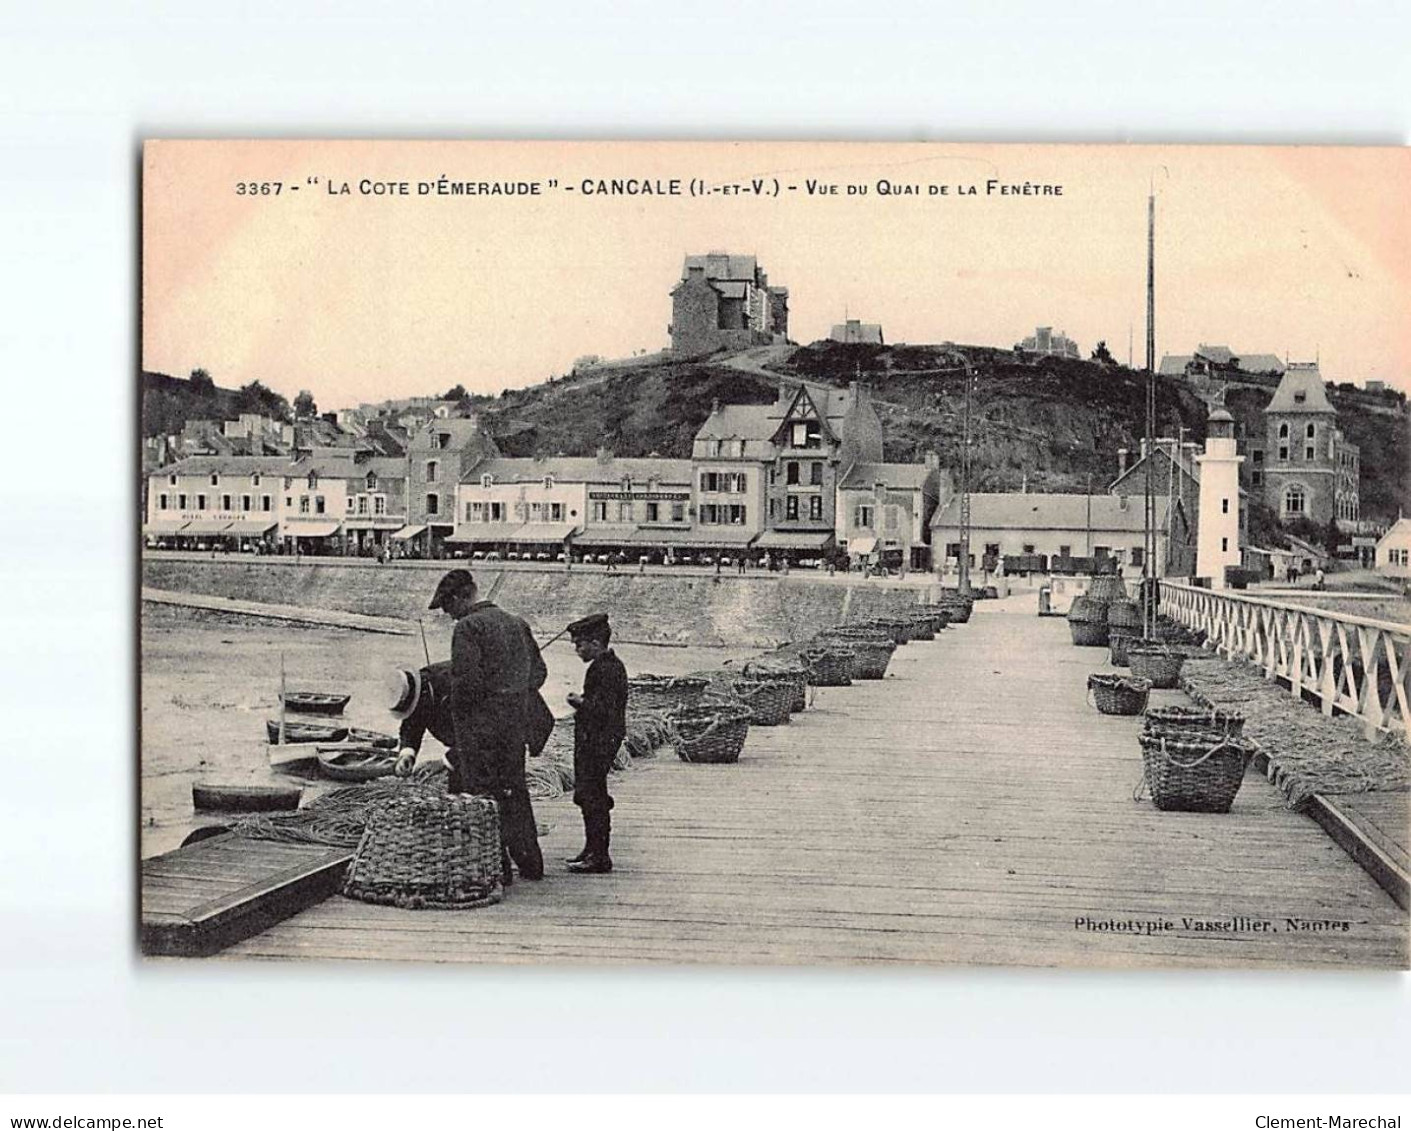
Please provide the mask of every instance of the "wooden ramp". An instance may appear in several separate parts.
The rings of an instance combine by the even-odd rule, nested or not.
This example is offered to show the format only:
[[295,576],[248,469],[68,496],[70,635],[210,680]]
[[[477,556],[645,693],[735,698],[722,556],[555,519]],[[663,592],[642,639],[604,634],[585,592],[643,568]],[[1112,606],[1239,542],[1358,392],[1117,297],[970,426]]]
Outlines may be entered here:
[[774,964],[906,963],[1174,967],[1405,967],[1408,962],[1408,915],[1307,817],[1289,812],[1276,791],[1252,772],[1229,815],[1164,814],[1131,796],[1141,774],[1137,720],[1101,717],[1085,704],[1086,675],[1107,668],[1105,650],[1073,648],[1063,621],[1035,617],[1031,599],[977,604],[971,623],[898,649],[887,680],[818,691],[815,707],[784,727],[754,729],[738,766],[691,766],[666,756],[614,777],[614,875],[575,878],[558,861],[582,845],[578,812],[564,799],[536,807],[554,829],[543,840],[551,876],[539,884],[517,882],[501,905],[473,912],[407,912],[333,897],[230,949],[229,956],[530,963],[729,963]]
[[140,946],[145,955],[208,956],[328,897],[338,889],[353,853],[347,849],[251,840],[224,834],[142,861]]

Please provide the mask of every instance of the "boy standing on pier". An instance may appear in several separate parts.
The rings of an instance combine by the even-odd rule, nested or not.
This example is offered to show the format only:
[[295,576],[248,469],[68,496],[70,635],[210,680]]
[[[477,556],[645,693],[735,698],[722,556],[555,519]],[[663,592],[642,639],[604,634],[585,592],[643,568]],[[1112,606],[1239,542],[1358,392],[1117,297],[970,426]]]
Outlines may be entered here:
[[567,863],[569,871],[582,874],[609,873],[613,867],[609,852],[613,800],[607,790],[607,776],[625,734],[625,718],[628,687],[626,669],[610,647],[611,631],[607,615],[598,613],[573,622],[568,630],[578,656],[589,665],[585,677],[583,694],[570,693],[567,700],[576,712],[574,748],[574,801],[582,811],[585,833],[585,848]]

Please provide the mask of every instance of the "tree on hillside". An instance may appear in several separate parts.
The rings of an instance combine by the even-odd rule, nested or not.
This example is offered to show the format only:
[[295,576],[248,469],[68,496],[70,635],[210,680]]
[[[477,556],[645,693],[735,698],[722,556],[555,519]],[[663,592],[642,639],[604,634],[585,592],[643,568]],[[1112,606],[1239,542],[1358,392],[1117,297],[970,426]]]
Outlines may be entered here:
[[1091,355],[1091,360],[1098,363],[1106,365],[1115,365],[1116,362],[1109,350],[1105,340],[1099,340],[1096,345]]
[[203,394],[209,394],[214,392],[215,388],[213,380],[208,371],[203,368],[196,368],[191,371],[189,377],[190,390]]
[[310,391],[306,390],[301,390],[294,400],[293,407],[296,418],[301,419],[313,418],[318,412],[316,402]]
[[286,398],[255,380],[241,387],[236,396],[236,407],[238,412],[260,414],[282,422],[291,422],[291,410]]
[[462,401],[468,398],[469,395],[461,383],[459,383],[446,392],[441,399],[449,401]]

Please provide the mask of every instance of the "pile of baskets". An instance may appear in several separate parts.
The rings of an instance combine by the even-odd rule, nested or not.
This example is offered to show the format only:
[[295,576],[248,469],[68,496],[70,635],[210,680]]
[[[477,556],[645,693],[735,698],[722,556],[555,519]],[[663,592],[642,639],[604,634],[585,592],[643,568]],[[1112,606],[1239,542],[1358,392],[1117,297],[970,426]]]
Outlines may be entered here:
[[629,679],[627,708],[629,713],[638,713],[650,711],[668,711],[677,707],[694,705],[699,702],[709,683],[708,679],[695,675],[669,677],[650,674],[642,674]]
[[1148,710],[1140,739],[1144,769],[1144,782],[1158,810],[1215,813],[1229,812],[1255,748],[1242,737],[1244,720],[1239,714],[1181,707],[1164,707]]
[[752,708],[743,702],[714,699],[692,706],[680,706],[668,712],[668,717],[676,733],[675,746],[679,758],[687,763],[720,764],[737,762],[745,744],[752,718]]
[[1141,640],[1143,625],[1141,608],[1135,602],[1126,600],[1112,601],[1108,607],[1109,646],[1111,663],[1116,666],[1129,666],[1128,650],[1130,645]]
[[1150,681],[1154,688],[1168,689],[1177,687],[1185,655],[1155,641],[1128,642],[1126,654],[1132,674]]
[[1074,645],[1091,647],[1106,646],[1109,641],[1109,631],[1107,618],[1108,606],[1106,602],[1099,601],[1087,596],[1079,596],[1073,600],[1067,619]]
[[1099,712],[1106,715],[1133,716],[1141,714],[1145,710],[1152,685],[1148,679],[1112,674],[1090,674],[1087,683],[1090,700]]
[[499,816],[495,802],[487,798],[425,790],[410,790],[371,812],[344,882],[343,893],[353,899],[411,909],[465,909],[496,903],[502,898],[502,859]]
[[807,683],[812,686],[850,686],[853,665],[854,648],[833,641],[823,642],[815,641],[801,649],[800,656],[807,667]]
[[859,626],[844,626],[823,631],[814,640],[823,647],[840,645],[852,651],[852,664],[849,677],[858,680],[876,680],[884,677],[891,658],[897,646],[884,630]]
[[788,676],[774,676],[756,671],[753,675],[742,672],[731,674],[712,688],[728,689],[728,698],[749,708],[751,724],[761,726],[774,726],[788,723],[796,699],[797,685]]

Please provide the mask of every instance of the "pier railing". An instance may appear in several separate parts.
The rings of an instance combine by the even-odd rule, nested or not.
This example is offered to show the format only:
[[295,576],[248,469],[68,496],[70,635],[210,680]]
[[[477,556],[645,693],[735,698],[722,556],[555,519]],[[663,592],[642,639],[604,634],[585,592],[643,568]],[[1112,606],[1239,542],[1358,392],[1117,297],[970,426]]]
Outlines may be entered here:
[[1212,591],[1175,582],[1162,582],[1160,611],[1183,625],[1206,632],[1209,644],[1225,657],[1245,659],[1261,667],[1269,679],[1286,683],[1292,695],[1302,699],[1306,691],[1317,697],[1325,716],[1339,710],[1362,719],[1369,738],[1385,732],[1411,734],[1411,626],[1322,610],[1306,605],[1270,600],[1227,591]]

